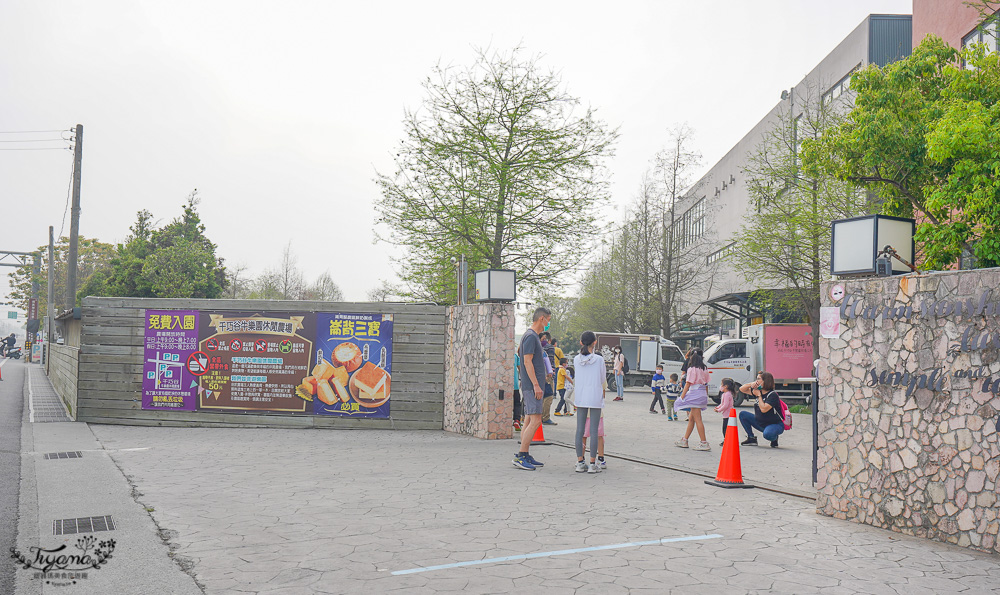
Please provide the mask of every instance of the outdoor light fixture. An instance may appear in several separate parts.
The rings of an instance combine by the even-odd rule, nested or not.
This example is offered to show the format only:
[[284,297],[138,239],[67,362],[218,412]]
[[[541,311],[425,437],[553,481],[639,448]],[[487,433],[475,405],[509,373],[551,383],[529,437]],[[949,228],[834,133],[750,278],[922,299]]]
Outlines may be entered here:
[[507,303],[515,301],[516,293],[516,274],[514,270],[495,269],[475,270],[476,300],[480,302],[494,302]]
[[915,231],[915,221],[911,219],[879,215],[869,215],[833,221],[832,225],[831,273],[836,276],[888,275],[906,273],[916,269],[908,263],[913,262],[915,249],[913,238]]

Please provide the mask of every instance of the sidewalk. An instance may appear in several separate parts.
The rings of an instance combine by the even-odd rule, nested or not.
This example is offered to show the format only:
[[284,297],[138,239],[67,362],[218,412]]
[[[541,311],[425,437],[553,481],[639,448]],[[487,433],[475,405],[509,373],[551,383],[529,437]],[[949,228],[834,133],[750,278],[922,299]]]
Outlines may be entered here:
[[[761,490],[722,490],[705,485],[700,477],[612,457],[607,472],[595,475],[573,473],[574,453],[555,445],[531,449],[547,466],[535,472],[516,470],[511,464],[515,441],[484,441],[437,431],[404,431],[170,428],[26,422],[23,467],[32,477],[22,485],[21,549],[40,541],[48,547],[66,538],[52,536],[52,519],[112,514],[117,529],[95,535],[117,539],[113,560],[80,584],[54,589],[20,573],[17,593],[307,594],[312,593],[573,593],[791,593],[870,594],[991,593],[1000,583],[997,557],[816,515],[812,501]],[[83,459],[45,460],[40,452],[81,450]]]
[[[113,453],[104,449],[86,424],[69,422],[42,369],[36,364],[17,363],[26,368],[25,405],[21,431],[21,474],[19,514],[16,549],[30,560],[35,558],[33,547],[52,549],[65,545],[66,549],[52,555],[83,554],[76,546],[81,538],[92,535],[98,543],[114,539],[113,552],[104,566],[76,573],[76,578],[35,578],[36,570],[17,569],[16,594],[135,594],[166,593],[184,595],[201,593],[192,579],[173,562],[150,514],[134,499],[133,488],[111,457]],[[84,526],[83,519],[98,518]],[[55,459],[45,457],[57,452]],[[92,556],[96,547],[87,551]],[[110,530],[93,530],[105,527]]]
[[[625,390],[625,401],[613,402],[614,393],[609,393],[604,411],[607,436],[606,449],[608,454],[663,466],[670,469],[686,471],[714,478],[718,470],[722,437],[721,424],[723,417],[714,411],[714,402],[703,414],[707,438],[713,451],[702,452],[678,448],[673,443],[684,435],[686,413],[680,412],[680,421],[669,422],[666,415],[650,414],[651,392],[645,388],[630,388]],[[815,499],[815,489],[812,484],[812,416],[805,414],[793,414],[793,428],[779,437],[779,448],[774,449],[756,432],[760,447],[741,447],[741,464],[745,482],[790,494]],[[576,417],[552,416],[558,426],[544,426],[544,433],[547,440],[569,448],[574,446]],[[746,436],[743,426],[737,425],[741,442]],[[753,411],[752,406],[737,407],[738,415],[740,411]],[[696,429],[690,439],[691,444],[697,443]]]

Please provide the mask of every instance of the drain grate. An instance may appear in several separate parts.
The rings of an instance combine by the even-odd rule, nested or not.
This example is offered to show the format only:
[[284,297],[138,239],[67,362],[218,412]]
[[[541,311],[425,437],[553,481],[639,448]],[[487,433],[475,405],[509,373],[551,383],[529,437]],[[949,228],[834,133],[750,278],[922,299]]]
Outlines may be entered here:
[[55,520],[53,523],[53,535],[79,534],[100,531],[109,531],[117,529],[111,515],[103,515],[105,516],[87,517],[69,519]]
[[73,451],[71,452],[67,452],[47,453],[44,455],[44,459],[69,459],[82,458],[82,451]]

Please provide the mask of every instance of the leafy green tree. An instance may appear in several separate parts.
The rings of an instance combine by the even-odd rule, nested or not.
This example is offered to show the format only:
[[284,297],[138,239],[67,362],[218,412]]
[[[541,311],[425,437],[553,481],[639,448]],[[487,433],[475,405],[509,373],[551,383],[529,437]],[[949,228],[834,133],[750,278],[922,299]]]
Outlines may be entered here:
[[739,236],[730,261],[734,269],[742,271],[752,286],[776,291],[756,291],[755,300],[770,309],[802,313],[818,335],[821,281],[827,278],[830,264],[830,221],[872,212],[875,208],[864,191],[831,175],[802,168],[799,155],[800,145],[819,138],[828,130],[842,122],[845,107],[821,102],[812,88],[805,95],[802,113],[795,115],[785,110],[751,155],[744,170],[752,208],[746,213],[744,228],[752,231]]
[[158,230],[152,220],[152,214],[146,210],[139,211],[126,241],[117,245],[105,275],[104,287],[95,287],[90,295],[130,297],[221,298],[228,282],[222,258],[216,256],[216,246],[207,237],[196,207],[200,201],[194,189],[183,208],[183,214]]
[[857,92],[856,107],[841,124],[827,131],[821,138],[805,143],[804,158],[809,168],[825,171],[873,190],[884,200],[883,214],[917,217],[917,239],[922,250],[924,268],[943,268],[956,262],[963,253],[974,255],[980,266],[1000,266],[1000,156],[996,149],[1000,142],[1000,57],[995,53],[987,54],[981,46],[958,51],[934,36],[927,36],[907,58],[880,68],[873,64],[852,76],[852,88]]
[[[87,292],[103,286],[105,273],[114,252],[114,246],[95,239],[78,236],[78,268],[77,277],[79,284],[76,306],[82,296],[91,295]],[[48,246],[44,245],[37,248],[42,257],[42,264],[38,276],[33,276],[31,266],[17,268],[12,275],[11,284],[12,288],[11,296],[21,308],[27,309],[33,279],[39,286],[39,314],[47,313],[48,257]],[[54,311],[61,312],[67,309],[66,296],[67,259],[69,250],[69,237],[61,237],[53,247]]]
[[610,155],[617,133],[595,118],[592,110],[578,111],[579,101],[563,90],[558,74],[541,69],[537,58],[522,59],[519,48],[508,54],[480,55],[467,70],[438,66],[424,84],[427,95],[421,109],[405,113],[405,137],[395,151],[395,173],[376,175],[383,198],[377,209],[389,232],[379,238],[405,248],[400,277],[410,287],[410,296],[442,302],[455,302],[453,256],[464,254],[472,270],[479,268],[507,268],[516,270],[521,288],[526,290],[543,283],[559,283],[559,273],[577,266],[580,239],[597,234],[596,207],[608,196],[603,161]]

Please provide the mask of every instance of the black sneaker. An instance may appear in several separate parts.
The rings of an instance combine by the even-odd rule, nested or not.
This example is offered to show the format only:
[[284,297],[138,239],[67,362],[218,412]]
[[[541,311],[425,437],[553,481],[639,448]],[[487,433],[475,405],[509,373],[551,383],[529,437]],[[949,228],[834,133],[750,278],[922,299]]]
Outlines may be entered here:
[[[752,445],[756,446],[758,443],[756,437],[752,436],[750,437],[749,437],[740,444],[743,445]],[[772,443],[776,445],[776,442]]]
[[778,441],[779,440],[772,440],[771,442],[770,440],[770,445],[772,448],[776,448],[779,446]]

